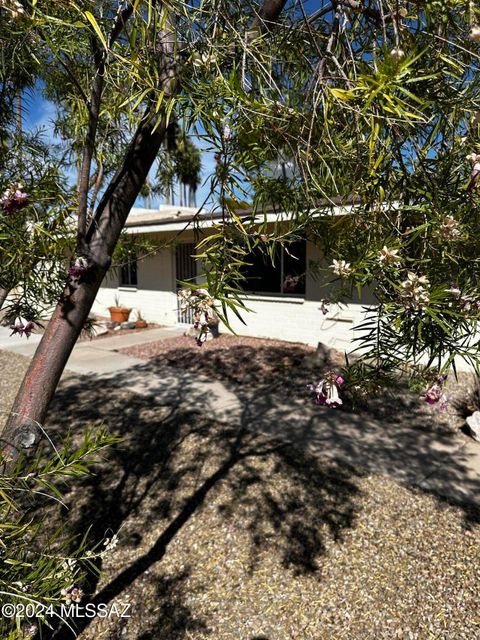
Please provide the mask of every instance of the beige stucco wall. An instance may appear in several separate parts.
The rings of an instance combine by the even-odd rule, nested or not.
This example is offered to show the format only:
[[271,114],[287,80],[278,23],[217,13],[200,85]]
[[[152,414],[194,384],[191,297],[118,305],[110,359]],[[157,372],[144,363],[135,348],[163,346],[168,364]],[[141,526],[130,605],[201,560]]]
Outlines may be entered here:
[[[315,345],[320,342],[342,349],[350,347],[354,334],[353,328],[362,318],[362,305],[373,304],[372,298],[367,295],[361,302],[354,300],[351,304],[340,307],[332,305],[328,314],[324,316],[320,309],[320,301],[328,296],[328,286],[322,286],[307,270],[306,293],[303,298],[291,298],[283,296],[250,296],[245,303],[252,312],[242,314],[247,325],[242,324],[232,313],[229,319],[232,327],[237,334],[294,341]],[[108,316],[108,307],[114,304],[116,295],[118,294],[121,304],[140,310],[145,320],[165,325],[175,325],[177,321],[177,304],[175,292],[176,282],[174,248],[171,246],[162,250],[154,256],[139,261],[137,269],[138,281],[137,287],[118,287],[119,278],[118,273],[112,272],[108,275],[97,297],[93,310],[97,315]],[[321,261],[322,257],[317,247],[308,242],[307,247],[307,265],[312,261]],[[189,234],[183,234],[182,238],[185,242],[194,240]]]
[[144,259],[137,263],[137,275],[138,283],[137,287],[127,287],[119,286],[119,274],[115,271],[109,271],[100,290],[92,309],[94,314],[109,317],[108,307],[115,305],[115,297],[118,296],[121,305],[140,311],[142,315],[147,321],[154,322],[164,325],[174,325],[176,321],[176,313],[177,303],[175,291],[175,279],[173,253],[172,248],[168,247],[159,251],[156,255]]

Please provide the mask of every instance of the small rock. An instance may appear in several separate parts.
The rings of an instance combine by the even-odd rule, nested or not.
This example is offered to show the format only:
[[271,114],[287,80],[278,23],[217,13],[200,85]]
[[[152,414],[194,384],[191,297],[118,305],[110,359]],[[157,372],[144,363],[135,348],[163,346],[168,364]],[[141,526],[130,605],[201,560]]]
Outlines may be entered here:
[[122,322],[120,326],[121,329],[134,329],[135,327],[135,322],[131,321],[125,321],[127,322]]
[[476,441],[480,442],[480,411],[475,411],[472,415],[466,418],[466,422],[469,428],[471,437]]
[[108,333],[108,329],[106,325],[104,324],[97,324],[99,325],[94,325],[93,329],[93,333],[94,337]]

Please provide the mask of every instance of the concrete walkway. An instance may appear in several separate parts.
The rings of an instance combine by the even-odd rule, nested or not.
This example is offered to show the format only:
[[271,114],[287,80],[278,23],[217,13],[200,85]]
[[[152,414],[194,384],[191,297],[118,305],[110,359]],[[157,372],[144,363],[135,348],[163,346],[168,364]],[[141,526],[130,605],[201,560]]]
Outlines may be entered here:
[[[67,363],[67,371],[85,375],[100,375],[113,374],[143,363],[145,361],[118,353],[118,349],[139,345],[177,336],[183,333],[181,329],[164,327],[155,329],[146,329],[142,331],[111,337],[100,338],[95,340],[85,340],[77,343]],[[11,331],[5,327],[0,327],[0,349],[11,351],[28,357],[32,357],[42,336],[34,333],[29,338],[10,335]]]
[[[163,403],[186,409],[197,409],[213,419],[244,426],[251,430],[272,435],[302,446],[316,453],[338,458],[369,473],[386,474],[400,481],[448,498],[457,503],[474,503],[480,506],[480,445],[461,434],[432,429],[429,416],[408,405],[388,407],[387,418],[377,420],[367,413],[350,413],[314,406],[305,398],[287,398],[265,389],[258,391],[240,386],[232,387],[215,380],[151,361],[145,361],[118,353],[117,349],[181,335],[181,329],[161,328],[142,332],[82,342],[75,347],[67,366],[69,371],[86,375],[105,386],[127,389],[139,395],[153,396]],[[32,335],[29,340],[9,336],[9,330],[0,327],[0,348],[32,356],[40,337]]]

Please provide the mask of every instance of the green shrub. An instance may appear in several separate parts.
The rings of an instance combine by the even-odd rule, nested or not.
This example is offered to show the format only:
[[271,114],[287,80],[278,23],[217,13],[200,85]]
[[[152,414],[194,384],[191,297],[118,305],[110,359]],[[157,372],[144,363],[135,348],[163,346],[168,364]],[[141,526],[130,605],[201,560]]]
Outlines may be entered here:
[[51,512],[57,504],[63,505],[62,499],[74,479],[91,473],[91,466],[101,450],[119,440],[107,433],[103,428],[95,427],[87,431],[80,446],[74,446],[70,435],[66,438],[60,450],[51,443],[47,451],[39,452],[33,460],[19,460],[13,469],[6,467],[6,461],[2,459],[4,472],[0,480],[0,637],[9,640],[32,637],[42,625],[53,626],[62,616],[62,604],[79,603],[83,595],[82,586],[88,572],[97,570],[98,560],[109,548],[103,544],[89,547],[87,530],[80,538],[73,538],[63,524],[56,524]]

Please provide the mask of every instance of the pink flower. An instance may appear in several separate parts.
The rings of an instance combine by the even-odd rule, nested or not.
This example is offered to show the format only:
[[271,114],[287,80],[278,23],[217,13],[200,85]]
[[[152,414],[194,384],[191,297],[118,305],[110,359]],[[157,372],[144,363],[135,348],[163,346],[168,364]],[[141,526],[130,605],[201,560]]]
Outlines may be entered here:
[[85,274],[88,270],[88,263],[85,257],[78,257],[73,265],[69,268],[68,273],[70,279],[72,283],[76,284],[80,282]]
[[442,395],[442,390],[441,386],[437,385],[433,385],[425,392],[424,398],[427,403],[431,405],[436,404],[440,399]]
[[326,405],[332,408],[334,408],[343,404],[338,392],[340,387],[345,383],[344,378],[332,371],[330,371],[316,385],[311,384],[306,387],[314,394],[314,404],[319,405]]
[[18,186],[6,190],[0,199],[0,206],[6,214],[11,214],[24,208],[28,203],[29,195],[22,191],[22,185],[16,185]]
[[442,394],[441,398],[440,399],[439,410],[443,412],[446,411],[450,401],[449,397],[445,394]]
[[25,335],[28,338],[34,330],[34,324],[32,321],[28,321],[24,318],[20,317],[17,317],[14,322],[10,327],[12,330],[11,336],[18,333],[21,336]]
[[449,398],[444,391],[443,386],[447,377],[446,374],[436,377],[436,382],[428,388],[424,395],[424,399],[428,404],[433,405],[438,404],[440,411],[445,411],[447,407],[449,402]]
[[74,603],[80,603],[84,595],[83,590],[79,588],[72,585],[68,587],[61,590],[61,594],[63,598],[67,604]]

